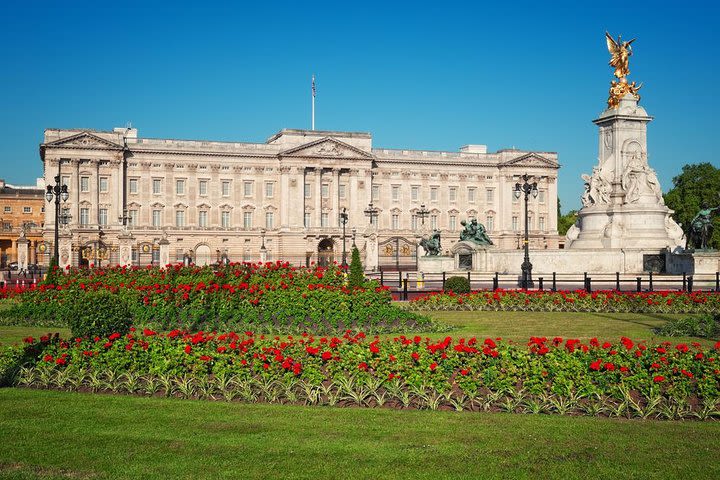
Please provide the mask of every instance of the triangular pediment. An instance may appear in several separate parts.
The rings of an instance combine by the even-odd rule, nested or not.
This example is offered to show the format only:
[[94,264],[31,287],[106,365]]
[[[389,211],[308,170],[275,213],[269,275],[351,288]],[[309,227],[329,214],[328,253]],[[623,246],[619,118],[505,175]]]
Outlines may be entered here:
[[321,139],[289,149],[281,153],[280,156],[304,157],[325,158],[347,158],[371,160],[375,158],[371,154],[346,143],[330,137],[326,137]]
[[542,167],[559,168],[559,164],[556,162],[536,153],[529,153],[510,160],[501,164],[501,166],[512,166],[535,167]]
[[59,139],[44,145],[47,147],[67,147],[78,148],[122,150],[123,146],[95,135],[89,132],[82,132],[75,135]]

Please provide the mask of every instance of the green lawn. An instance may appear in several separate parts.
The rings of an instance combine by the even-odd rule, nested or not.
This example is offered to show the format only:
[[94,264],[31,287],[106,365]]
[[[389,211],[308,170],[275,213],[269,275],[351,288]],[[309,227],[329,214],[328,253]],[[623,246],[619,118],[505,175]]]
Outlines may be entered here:
[[[594,337],[604,340],[617,341],[623,336],[636,340],[646,340],[651,343],[668,340],[674,343],[698,341],[706,346],[712,345],[715,341],[686,337],[658,337],[652,329],[661,326],[672,319],[689,317],[689,314],[649,314],[613,313],[540,312],[438,311],[426,313],[443,323],[457,327],[449,334],[455,336],[500,337],[518,342],[526,342],[530,336],[538,336],[588,339]],[[448,334],[427,334],[432,337],[443,337]]]
[[[652,330],[672,319],[685,317],[689,314],[674,315],[666,314],[593,313],[559,312],[501,312],[443,311],[426,313],[441,322],[456,327],[451,332],[423,334],[433,338],[443,338],[448,335],[455,337],[500,337],[518,342],[525,342],[531,336],[538,336],[588,339],[594,337],[604,340],[617,341],[622,335],[637,340],[646,340],[652,342],[672,341],[673,343],[697,341],[708,347],[718,339],[708,340],[685,337],[657,337]],[[21,342],[24,337],[31,336],[37,338],[49,332],[60,332],[61,336],[69,337],[69,330],[47,327],[0,326],[0,345]]]
[[0,478],[400,478],[694,478],[720,478],[720,461],[716,451],[720,441],[720,423],[640,421],[580,417],[466,413],[261,405],[83,394],[3,388],[0,392]]

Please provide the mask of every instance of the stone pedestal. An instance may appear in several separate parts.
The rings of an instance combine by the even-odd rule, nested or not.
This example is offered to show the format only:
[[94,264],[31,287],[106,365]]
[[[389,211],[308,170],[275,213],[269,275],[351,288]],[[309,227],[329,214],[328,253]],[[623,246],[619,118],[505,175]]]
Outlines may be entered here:
[[365,242],[365,271],[377,271],[379,263],[378,252],[378,239],[376,231],[372,231],[364,234]]
[[132,235],[128,232],[123,232],[118,235],[119,249],[118,264],[121,266],[130,266],[132,262],[132,242],[134,239]]
[[418,258],[418,264],[417,268],[419,272],[428,273],[436,273],[449,272],[455,270],[455,258],[451,256],[422,256]]
[[59,251],[58,266],[62,272],[66,272],[69,266],[71,266],[72,260],[72,235],[65,233],[61,233],[59,236]]
[[170,243],[165,236],[158,242],[159,248],[159,258],[160,256],[159,263],[161,268],[164,268],[171,263],[170,260]]
[[25,271],[28,269],[29,257],[29,240],[22,235],[17,241],[17,253],[18,271]]
[[692,252],[669,253],[667,257],[667,272],[672,273],[681,274],[679,273],[695,274],[699,273],[704,274],[713,274],[720,271],[720,251],[704,251],[700,250]]
[[481,245],[468,241],[459,241],[452,246],[450,250],[454,261],[453,270],[463,270],[486,271],[488,262],[488,250],[493,246]]
[[684,248],[685,240],[682,230],[670,216],[674,212],[664,205],[660,185],[654,170],[648,165],[646,126],[653,119],[638,105],[635,96],[628,94],[621,101],[617,108],[605,110],[594,122],[599,128],[599,162],[591,175],[583,175],[586,185],[582,199],[583,207],[578,213],[578,220],[568,233],[567,249],[639,249],[659,253],[669,250],[678,251]]

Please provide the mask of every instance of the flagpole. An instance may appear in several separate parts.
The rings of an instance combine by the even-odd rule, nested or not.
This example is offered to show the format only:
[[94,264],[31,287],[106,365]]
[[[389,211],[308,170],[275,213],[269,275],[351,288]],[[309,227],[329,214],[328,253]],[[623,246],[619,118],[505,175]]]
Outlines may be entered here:
[[312,100],[311,126],[311,128],[314,132],[315,128],[315,98],[316,92],[315,81],[315,77],[313,74],[312,79],[312,88],[311,92]]

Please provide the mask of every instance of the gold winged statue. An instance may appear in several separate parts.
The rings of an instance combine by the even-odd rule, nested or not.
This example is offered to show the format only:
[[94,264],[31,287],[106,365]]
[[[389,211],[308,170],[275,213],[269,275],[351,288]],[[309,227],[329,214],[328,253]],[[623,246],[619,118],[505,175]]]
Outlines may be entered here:
[[628,83],[626,78],[629,74],[629,58],[632,54],[632,49],[631,45],[636,39],[624,42],[619,34],[617,41],[606,31],[606,37],[607,47],[611,57],[609,65],[615,68],[614,75],[619,81],[612,81],[608,101],[608,108],[613,109],[618,107],[621,99],[629,93],[635,96],[639,102],[640,97],[637,92],[643,85],[638,85],[634,82]]

